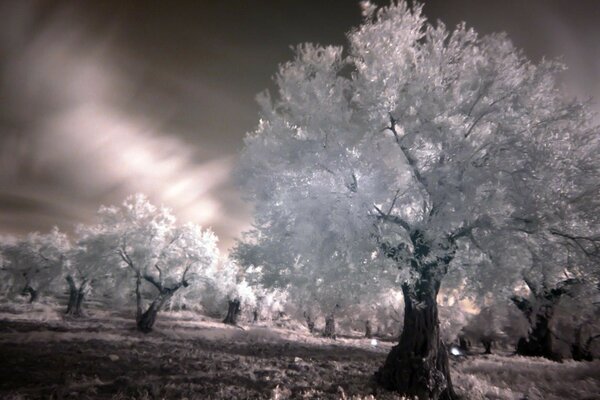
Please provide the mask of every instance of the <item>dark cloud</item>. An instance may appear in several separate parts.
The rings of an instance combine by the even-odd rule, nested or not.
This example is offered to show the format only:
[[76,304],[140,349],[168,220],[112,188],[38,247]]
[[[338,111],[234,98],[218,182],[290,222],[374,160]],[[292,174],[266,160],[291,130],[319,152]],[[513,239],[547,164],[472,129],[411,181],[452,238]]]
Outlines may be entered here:
[[[271,85],[277,64],[291,58],[290,46],[303,41],[344,44],[344,34],[361,20],[357,1],[220,1],[170,2],[108,1],[29,1],[0,3],[0,14],[4,16],[0,36],[0,233],[46,230],[55,224],[69,230],[76,222],[89,222],[100,204],[119,203],[129,192],[144,191],[156,202],[171,206],[179,217],[215,227],[225,249],[250,222],[249,207],[243,203],[229,176],[245,135],[257,122],[256,94]],[[449,27],[463,20],[480,32],[507,31],[513,41],[533,58],[562,56],[570,68],[565,79],[567,89],[580,96],[598,96],[600,88],[597,78],[600,68],[598,1],[441,1],[425,1],[425,12],[431,19],[443,19]]]

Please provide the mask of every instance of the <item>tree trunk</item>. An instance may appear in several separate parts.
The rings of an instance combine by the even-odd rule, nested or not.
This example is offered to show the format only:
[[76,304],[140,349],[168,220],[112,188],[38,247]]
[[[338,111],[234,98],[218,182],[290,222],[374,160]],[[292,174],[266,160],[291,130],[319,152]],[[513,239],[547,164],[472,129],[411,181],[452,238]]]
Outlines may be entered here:
[[368,319],[365,323],[365,338],[372,338],[372,332],[371,323]]
[[314,331],[315,324],[310,315],[305,312],[304,311],[304,316],[310,333],[313,333]]
[[572,358],[576,361],[593,361],[594,357],[591,351],[591,346],[593,341],[596,337],[600,337],[600,335],[595,337],[591,337],[584,343],[582,339],[582,327],[580,326],[576,328],[574,342],[571,346],[571,352]]
[[87,287],[87,280],[85,278],[78,289],[73,278],[69,275],[66,279],[68,283],[69,287],[69,299],[67,307],[66,314],[75,317],[79,317],[83,315],[82,310],[82,306],[85,296],[85,291]]
[[440,336],[438,313],[436,298],[440,283],[430,276],[421,276],[414,286],[402,285],[405,302],[404,325],[398,345],[393,347],[384,364],[376,374],[377,381],[388,390],[394,390],[409,398],[415,397],[421,400],[431,399],[436,400],[440,399],[449,400],[456,399],[451,380],[447,350]]
[[175,291],[164,290],[166,291],[161,292],[157,298],[152,302],[146,311],[142,314],[140,318],[137,322],[137,326],[138,330],[144,333],[148,333],[152,331],[154,325],[157,317],[158,312],[162,309],[163,305],[171,298]]
[[29,303],[33,303],[37,301],[39,296],[38,292],[34,289],[28,284],[26,284],[26,285],[22,291],[22,294],[25,295],[29,294],[30,298],[29,299]]
[[85,291],[86,287],[85,283],[80,286],[80,287],[77,294],[77,298],[75,308],[75,316],[83,316],[82,306],[85,296]]
[[224,320],[223,321],[224,323],[233,325],[237,325],[237,321],[238,317],[241,312],[240,302],[237,298],[233,300],[229,300],[228,303],[228,311],[226,316]]
[[143,315],[142,308],[142,303],[141,288],[142,278],[140,273],[138,272],[136,275],[136,287],[135,291],[136,297],[136,323],[139,325]]
[[325,327],[323,331],[323,335],[324,337],[333,338],[335,339],[336,337],[335,318],[333,314],[331,314],[325,317]]
[[65,277],[69,287],[69,298],[67,306],[66,315],[73,315],[75,311],[77,300],[77,294],[78,294],[75,283],[73,278],[69,275],[69,276]]
[[470,341],[464,336],[460,336],[459,339],[459,349],[464,353],[466,353],[470,351]]
[[560,361],[562,357],[553,351],[552,333],[549,327],[552,314],[548,309],[543,309],[535,315],[535,323],[527,338],[521,338],[518,342],[516,351],[519,355],[535,357],[543,357],[551,360]]
[[480,340],[485,349],[484,354],[492,354],[491,348],[493,343],[493,340],[489,338],[485,338],[485,337]]

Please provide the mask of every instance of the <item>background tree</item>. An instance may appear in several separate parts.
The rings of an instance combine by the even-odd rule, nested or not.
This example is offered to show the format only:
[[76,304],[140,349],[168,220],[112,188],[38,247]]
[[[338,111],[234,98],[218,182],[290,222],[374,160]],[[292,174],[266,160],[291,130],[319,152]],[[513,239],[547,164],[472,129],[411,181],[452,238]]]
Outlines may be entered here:
[[[175,218],[167,208],[158,208],[151,204],[145,196],[139,194],[126,198],[121,207],[102,207],[99,212],[100,222],[95,233],[107,243],[103,248],[110,248],[114,255],[118,256],[121,266],[127,269],[135,280],[136,318],[138,329],[143,332],[151,331],[158,313],[177,291],[189,285],[195,280],[202,279],[206,270],[218,260],[217,237],[209,230],[203,230],[195,224],[177,225]],[[155,290],[148,306],[144,311],[143,283],[149,284]]]
[[[286,309],[296,320],[305,320],[310,331],[318,331],[326,337],[335,337],[337,322],[341,322],[348,329],[366,329],[365,323],[371,320],[386,331],[398,331],[399,325],[389,326],[390,321],[396,323],[393,319],[388,318],[384,321],[384,315],[388,317],[392,315],[398,317],[396,308],[390,303],[390,299],[398,298],[391,279],[381,279],[374,275],[366,263],[356,265],[339,251],[327,236],[328,232],[322,233],[314,232],[311,240],[329,242],[331,247],[326,250],[324,243],[321,254],[313,255],[309,258],[294,252],[295,246],[290,245],[290,251],[285,250],[285,238],[278,242],[259,229],[247,233],[234,250],[233,255],[244,269],[248,271],[260,268],[261,273],[254,278],[253,286],[285,291],[288,298],[294,300],[288,303]],[[382,275],[394,274],[395,270],[381,270]],[[323,267],[315,269],[315,264]],[[347,273],[350,268],[352,273]]]
[[36,232],[29,234],[24,238],[4,243],[2,248],[4,271],[13,283],[13,291],[29,297],[29,302],[36,302],[40,295],[46,291],[58,291],[54,285],[60,276],[67,263],[67,256],[70,246],[67,236],[55,227],[47,235]]
[[83,315],[83,306],[85,298],[91,294],[93,290],[105,292],[115,290],[119,278],[125,278],[124,273],[115,267],[118,263],[114,253],[113,243],[107,240],[104,234],[104,228],[100,225],[78,225],[75,235],[76,240],[68,255],[69,261],[64,269],[63,274],[68,286],[69,298],[67,305],[66,314],[77,318]]
[[[381,385],[418,398],[454,398],[445,345],[441,339],[436,298],[449,267],[462,268],[454,259],[461,254],[498,252],[497,243],[483,239],[528,228],[520,212],[528,199],[519,195],[523,185],[538,178],[529,170],[530,159],[547,155],[537,150],[563,145],[562,134],[589,136],[586,108],[575,101],[566,101],[557,89],[556,76],[562,66],[545,60],[534,65],[502,35],[480,37],[462,24],[450,32],[441,22],[436,26],[427,23],[418,5],[411,10],[405,2],[378,9],[365,1],[363,24],[348,34],[349,48],[299,45],[294,60],[282,65],[276,77],[278,95],[274,100],[267,94],[260,99],[262,114],[257,131],[247,136],[238,171],[239,181],[248,198],[255,204],[256,226],[262,242],[271,245],[282,242],[281,252],[288,260],[300,255],[304,275],[327,274],[329,269],[345,264],[348,277],[358,268],[368,269],[378,278],[393,268],[399,272],[393,275],[404,295],[404,326],[400,340],[377,375]],[[500,257],[487,257],[496,275],[511,275],[522,267],[520,257],[527,249],[506,249]],[[545,177],[564,168],[560,160],[548,160],[549,168],[541,184],[558,191],[557,181]],[[465,277],[471,280],[479,279],[477,270]],[[341,258],[333,265],[323,261],[328,258]],[[285,262],[283,273],[295,263]]]

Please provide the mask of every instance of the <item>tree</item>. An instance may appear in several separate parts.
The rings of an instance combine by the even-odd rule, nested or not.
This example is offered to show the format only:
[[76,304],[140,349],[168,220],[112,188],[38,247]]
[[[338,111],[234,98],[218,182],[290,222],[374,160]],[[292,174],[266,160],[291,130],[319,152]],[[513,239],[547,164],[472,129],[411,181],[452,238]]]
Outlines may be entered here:
[[[323,321],[325,328],[317,330],[327,337],[336,338],[336,320],[346,317],[344,322],[353,324],[353,317],[358,316],[363,329],[366,329],[365,323],[371,319],[389,332],[389,320],[383,321],[382,316],[396,315],[397,311],[390,302],[399,291],[394,289],[390,279],[377,279],[366,265],[354,265],[350,262],[353,274],[348,274],[349,263],[347,258],[333,246],[318,257],[305,258],[302,254],[296,254],[290,243],[290,252],[286,251],[285,239],[279,240],[261,235],[261,231],[255,230],[245,234],[243,240],[238,242],[232,254],[245,271],[260,269],[261,273],[254,278],[252,286],[284,291],[289,298],[293,298],[295,304],[289,303],[286,308],[295,319],[304,319],[310,332],[317,331],[315,327],[318,321]],[[314,240],[329,241],[326,234],[315,232]],[[310,263],[327,266],[321,269],[313,268]],[[385,275],[392,272],[384,270],[380,272]]]
[[67,305],[66,314],[75,317],[83,316],[83,306],[85,298],[95,289],[100,290],[114,289],[116,285],[116,280],[121,277],[120,271],[113,268],[118,262],[115,257],[113,245],[105,236],[105,228],[101,225],[79,225],[76,230],[76,240],[68,255],[69,261],[64,270],[64,277],[68,285],[69,297]]
[[[136,320],[138,329],[146,333],[151,331],[159,312],[178,290],[204,278],[206,270],[218,260],[217,237],[209,230],[204,230],[194,224],[177,225],[175,217],[164,207],[158,208],[151,204],[145,196],[138,194],[126,199],[121,207],[103,207],[99,210],[100,224],[94,229],[99,240],[104,243],[101,248],[109,248],[112,256],[112,262],[119,261],[120,266],[126,268],[133,276],[135,283],[136,311]],[[149,284],[155,293],[146,309],[143,309],[143,283]]]
[[9,274],[16,290],[23,295],[28,295],[30,303],[36,302],[43,291],[56,289],[52,286],[61,274],[67,263],[67,256],[70,246],[67,236],[55,227],[47,235],[36,232],[28,234],[25,238],[3,243],[2,250],[5,272]]
[[[498,243],[484,239],[528,229],[520,211],[526,208],[527,196],[520,196],[524,184],[537,179],[527,167],[531,158],[546,157],[544,150],[567,143],[572,135],[593,136],[586,125],[588,110],[575,100],[565,100],[556,86],[556,75],[563,67],[551,61],[531,62],[502,35],[480,37],[462,24],[450,32],[441,22],[435,26],[425,22],[420,4],[411,9],[403,2],[378,9],[365,1],[363,24],[348,34],[349,49],[305,44],[297,47],[295,59],[282,65],[276,77],[278,95],[273,100],[267,93],[259,99],[262,111],[259,127],[246,138],[238,169],[240,186],[254,204],[257,236],[271,249],[279,244],[284,273],[295,266],[307,276],[325,274],[342,264],[350,278],[358,267],[368,270],[378,279],[386,279],[382,271],[398,270],[392,276],[404,294],[404,327],[398,345],[393,348],[376,378],[384,387],[423,399],[454,398],[446,349],[440,335],[436,296],[449,269],[462,267],[455,260],[466,254],[495,252],[487,264],[505,274],[504,267],[520,269],[522,250],[498,252]],[[548,160],[550,175],[564,167],[561,160]],[[554,180],[546,179],[542,184],[559,191]],[[466,277],[478,280],[478,271]]]
[[531,283],[530,290],[531,294],[530,299],[516,295],[510,298],[516,306],[524,315],[531,324],[528,337],[520,339],[517,345],[517,353],[523,355],[529,356],[544,357],[556,360],[560,360],[561,356],[554,351],[552,346],[553,340],[551,328],[552,321],[557,306],[563,296],[571,293],[572,287],[578,283],[575,279],[568,279],[558,282],[554,287],[543,286],[538,288]]

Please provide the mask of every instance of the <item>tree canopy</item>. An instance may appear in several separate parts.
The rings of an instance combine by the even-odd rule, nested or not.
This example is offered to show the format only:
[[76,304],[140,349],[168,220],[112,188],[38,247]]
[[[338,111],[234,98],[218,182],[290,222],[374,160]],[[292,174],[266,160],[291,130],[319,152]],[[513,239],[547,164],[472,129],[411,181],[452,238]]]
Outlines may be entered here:
[[[585,206],[574,212],[573,197],[597,195],[597,182],[592,178],[596,167],[598,142],[586,105],[562,95],[558,83],[558,73],[565,67],[553,61],[532,62],[502,34],[482,36],[462,24],[451,30],[442,23],[427,23],[420,4],[411,9],[405,2],[379,8],[365,2],[363,24],[349,33],[347,48],[306,44],[296,46],[294,59],[281,65],[275,79],[277,90],[275,97],[266,92],[260,97],[261,117],[257,130],[247,135],[238,170],[239,183],[255,207],[255,230],[249,236],[258,263],[271,270],[273,276],[286,277],[294,269],[297,276],[319,276],[333,280],[362,278],[364,269],[377,280],[392,279],[405,293],[405,318],[398,359],[408,356],[427,336],[430,348],[422,355],[430,361],[445,357],[439,339],[435,298],[448,269],[464,269],[466,281],[496,285],[495,281],[513,282],[536,261],[532,243],[543,243],[536,239],[561,236],[589,255],[598,251],[588,223],[582,240],[573,232],[577,215],[585,215]],[[409,394],[435,398],[452,393],[449,377],[428,376],[438,383],[425,388],[395,379],[396,372],[384,373],[384,384]],[[584,163],[574,163],[576,159],[591,161],[592,170],[576,179]],[[463,268],[469,259],[476,268]],[[429,308],[426,318],[416,315]],[[520,235],[529,235],[525,242]]]

